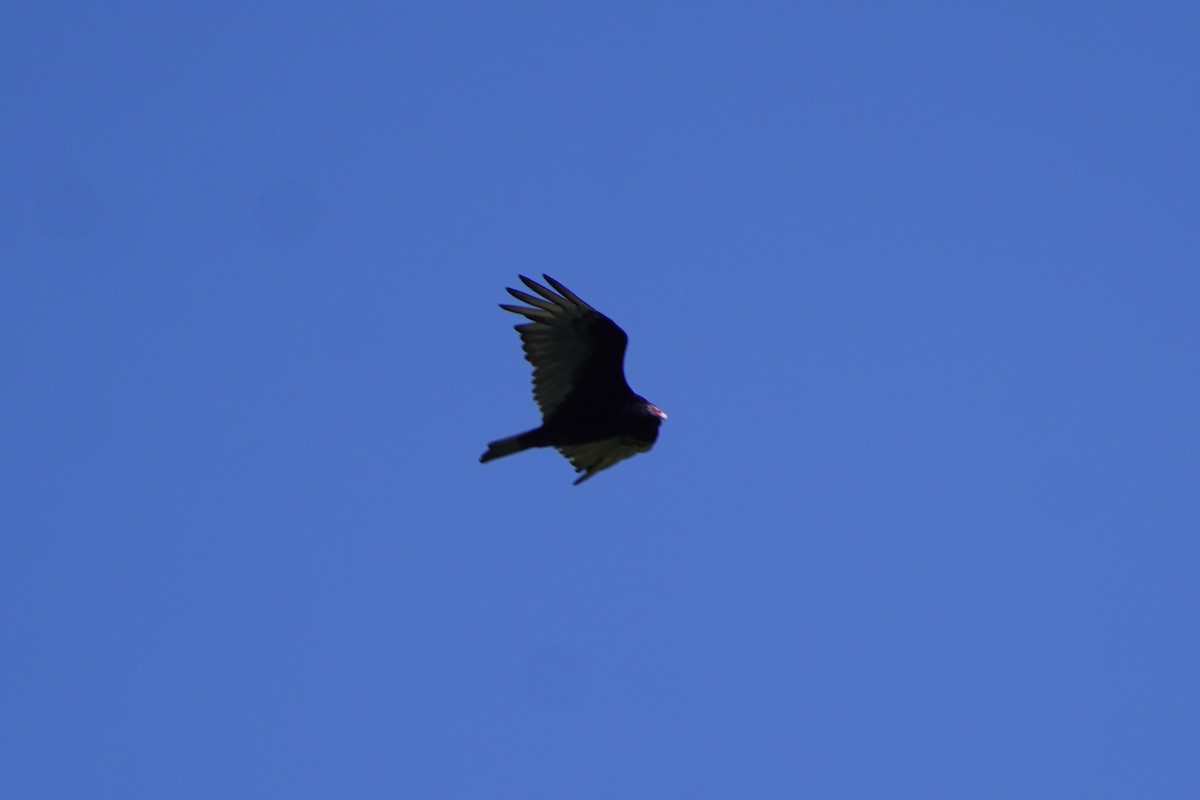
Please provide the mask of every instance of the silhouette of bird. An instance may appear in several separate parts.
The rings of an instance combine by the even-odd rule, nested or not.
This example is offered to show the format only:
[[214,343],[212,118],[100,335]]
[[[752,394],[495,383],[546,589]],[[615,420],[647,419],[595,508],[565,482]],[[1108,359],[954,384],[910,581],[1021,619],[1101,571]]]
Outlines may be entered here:
[[533,396],[544,418],[540,427],[490,443],[479,461],[483,463],[534,447],[554,446],[581,474],[575,485],[626,458],[651,449],[666,413],[630,389],[624,375],[623,363],[628,337],[622,329],[551,277],[543,275],[550,289],[522,275],[519,279],[538,296],[512,288],[506,290],[527,306],[501,304],[500,308],[524,316],[530,321],[516,325],[527,360],[533,365]]

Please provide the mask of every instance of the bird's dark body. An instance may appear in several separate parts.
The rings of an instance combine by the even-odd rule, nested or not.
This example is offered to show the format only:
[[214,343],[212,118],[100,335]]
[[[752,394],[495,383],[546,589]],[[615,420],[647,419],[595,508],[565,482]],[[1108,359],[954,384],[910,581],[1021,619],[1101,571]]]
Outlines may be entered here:
[[[530,447],[556,446],[570,444],[580,444],[624,436],[651,444],[656,441],[661,422],[659,418],[642,412],[639,407],[631,407],[616,415],[603,408],[564,409],[564,413],[555,414],[541,426],[521,435]],[[639,397],[640,404],[646,403]]]
[[510,294],[533,307],[502,305],[504,309],[526,316],[531,322],[516,326],[522,338],[527,358],[534,366],[534,395],[543,413],[543,423],[540,427],[490,443],[480,460],[485,462],[533,447],[556,447],[584,474],[576,484],[626,457],[649,450],[656,438],[665,413],[628,388],[622,366],[628,336],[614,323],[548,276],[544,277],[558,294],[521,275],[521,280],[541,297],[509,288]]

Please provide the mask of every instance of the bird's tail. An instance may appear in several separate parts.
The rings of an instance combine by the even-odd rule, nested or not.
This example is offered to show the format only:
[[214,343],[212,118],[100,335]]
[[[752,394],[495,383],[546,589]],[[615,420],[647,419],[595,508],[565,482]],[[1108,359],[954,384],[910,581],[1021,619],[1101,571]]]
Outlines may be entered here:
[[519,452],[532,447],[542,446],[544,443],[540,441],[537,435],[541,429],[536,429],[488,443],[488,450],[480,458],[480,462],[483,463]]

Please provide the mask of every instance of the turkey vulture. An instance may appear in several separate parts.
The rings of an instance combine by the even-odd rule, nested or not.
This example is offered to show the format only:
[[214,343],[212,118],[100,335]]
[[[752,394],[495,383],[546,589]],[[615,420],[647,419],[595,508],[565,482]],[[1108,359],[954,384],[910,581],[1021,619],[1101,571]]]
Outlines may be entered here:
[[480,459],[482,463],[533,447],[554,446],[583,475],[574,481],[576,485],[623,459],[651,449],[666,413],[629,389],[622,366],[628,338],[623,330],[550,276],[542,276],[554,291],[522,275],[519,279],[539,297],[508,287],[509,294],[530,306],[500,304],[502,309],[522,315],[531,321],[515,326],[521,337],[527,360],[533,365],[533,395],[543,415],[543,424],[535,429],[490,443]]

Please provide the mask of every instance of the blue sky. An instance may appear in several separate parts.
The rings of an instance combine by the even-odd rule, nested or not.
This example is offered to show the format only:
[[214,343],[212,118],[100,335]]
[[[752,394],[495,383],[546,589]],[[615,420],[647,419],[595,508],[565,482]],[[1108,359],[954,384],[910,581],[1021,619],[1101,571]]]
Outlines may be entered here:
[[[1195,798],[1200,790],[1200,313],[1200,8],[1193,3],[77,3],[11,4],[0,14],[0,333],[2,748],[0,795],[27,798],[683,798]],[[547,271],[628,330],[630,384],[671,414],[654,449],[573,488],[571,466],[548,450],[479,465],[485,443],[538,422],[504,287]]]

